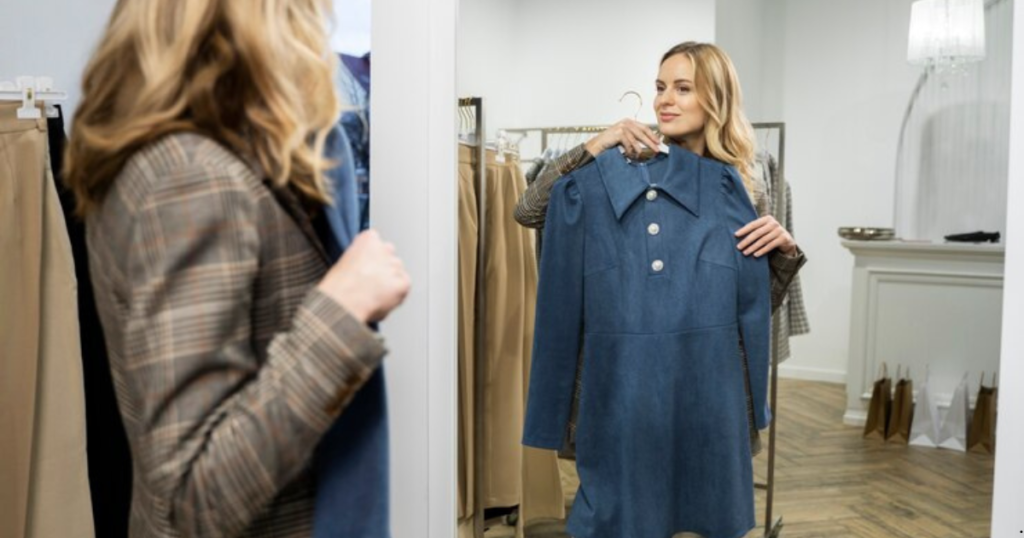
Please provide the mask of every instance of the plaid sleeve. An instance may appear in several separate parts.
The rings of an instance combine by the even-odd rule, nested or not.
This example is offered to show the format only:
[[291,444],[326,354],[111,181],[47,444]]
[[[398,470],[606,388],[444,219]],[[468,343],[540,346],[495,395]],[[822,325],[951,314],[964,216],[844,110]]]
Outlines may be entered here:
[[776,249],[769,254],[769,262],[771,281],[771,296],[773,313],[781,306],[788,292],[793,279],[807,261],[806,254],[798,247],[795,255],[788,255]]
[[556,181],[563,176],[593,161],[595,159],[586,149],[582,143],[556,159],[546,167],[528,187],[516,206],[514,213],[515,220],[523,226],[536,229],[543,228],[552,189]]
[[197,537],[238,536],[278,493],[304,469],[319,438],[383,359],[385,349],[372,332],[329,297],[313,288],[295,312],[290,330],[275,336],[262,360],[254,353],[251,309],[259,262],[260,240],[256,225],[256,198],[249,185],[212,165],[182,169],[161,183],[153,182],[126,220],[128,244],[116,246],[128,256],[128,276],[124,299],[125,375],[128,408],[122,411],[137,418],[142,433],[136,442],[137,467],[148,487],[166,501],[175,534]]

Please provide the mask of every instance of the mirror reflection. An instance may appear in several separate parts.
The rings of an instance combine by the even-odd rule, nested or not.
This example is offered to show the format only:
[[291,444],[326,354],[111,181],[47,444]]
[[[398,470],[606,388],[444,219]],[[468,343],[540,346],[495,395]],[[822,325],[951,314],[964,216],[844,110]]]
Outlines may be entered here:
[[459,418],[459,537],[640,538],[794,536],[928,537],[989,536],[1002,300],[1012,0],[815,1],[807,0],[646,0],[628,6],[602,1],[485,0],[461,3],[459,37]]

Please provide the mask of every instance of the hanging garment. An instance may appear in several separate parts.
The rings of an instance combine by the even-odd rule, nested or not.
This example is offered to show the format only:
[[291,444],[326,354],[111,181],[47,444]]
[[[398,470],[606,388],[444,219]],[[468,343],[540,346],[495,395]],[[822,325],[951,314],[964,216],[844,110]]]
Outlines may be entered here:
[[[545,153],[544,166],[532,178],[528,175],[528,188],[518,203],[514,214],[517,222],[526,227],[538,229],[536,238],[538,261],[541,257],[542,235],[551,190],[556,182],[569,173],[593,162],[594,158],[582,144],[562,154]],[[788,256],[776,250],[768,256],[771,270],[771,296],[773,313],[778,312],[785,300],[798,272],[807,261],[806,255],[799,248],[796,256]],[[568,459],[575,459],[575,436],[583,365],[581,352],[577,372],[576,387],[565,442],[558,456]],[[769,179],[767,173],[768,167],[762,167],[763,175],[759,172],[754,177],[760,180],[760,188],[756,188],[753,194],[755,208],[760,218],[770,213]],[[752,454],[757,455],[761,450],[761,442],[751,410],[750,420]],[[785,316],[775,316],[778,321]]]
[[[667,538],[678,532],[696,532],[708,538],[734,538],[754,527],[753,480],[745,390],[751,391],[757,428],[768,426],[767,386],[771,308],[768,259],[742,256],[733,233],[757,216],[735,169],[679,148],[672,148],[669,156],[661,155],[646,163],[632,163],[617,152],[603,152],[592,165],[581,168],[555,184],[548,211],[538,297],[533,369],[523,443],[537,448],[559,449],[569,418],[581,332],[585,356],[577,433],[577,465],[581,484],[566,531],[577,538]],[[738,342],[742,335],[749,361],[749,390]]]
[[0,202],[0,300],[0,433],[0,528],[1,538],[92,538],[94,534],[86,452],[85,400],[79,334],[76,280],[72,252],[51,169],[47,119],[23,120],[16,118],[20,103],[0,104]]
[[[320,441],[315,454],[317,493],[313,538],[390,538],[389,503],[389,445],[385,374],[382,365],[355,395],[349,405]],[[312,224],[332,264],[339,259],[360,230],[360,216],[352,151],[345,130],[337,125],[329,135],[326,146],[327,158],[338,164],[326,173],[331,182],[335,203],[323,207],[313,217]]]
[[460,158],[458,166],[459,192],[458,248],[459,266],[458,316],[459,324],[458,357],[459,380],[458,397],[458,434],[459,438],[458,471],[459,519],[467,519],[474,513],[475,487],[474,455],[475,451],[475,363],[476,359],[475,338],[475,316],[478,243],[478,208],[475,181],[477,172],[469,153],[474,150],[460,146]]
[[131,455],[125,430],[117,404],[109,362],[90,277],[84,223],[75,215],[76,197],[59,179],[63,165],[63,153],[66,140],[61,105],[55,105],[61,115],[48,119],[50,157],[73,255],[78,291],[78,312],[84,379],[88,467],[95,535],[105,538],[127,538],[131,501],[132,473]]
[[346,131],[340,123],[330,131],[325,144],[325,157],[337,164],[325,172],[333,197],[333,204],[324,207],[323,217],[328,221],[333,238],[329,243],[325,243],[330,258],[335,260],[339,258],[344,250],[361,230],[360,218],[361,212],[356,171],[351,143]]
[[[486,300],[485,323],[485,357],[473,357],[474,363],[461,368],[463,375],[472,373],[481,361],[486,361],[487,377],[484,392],[483,420],[486,425],[482,482],[484,505],[475,509],[520,506],[520,536],[524,525],[539,518],[564,518],[564,503],[556,456],[552,453],[523,447],[520,442],[526,404],[526,389],[530,373],[537,280],[537,266],[528,230],[517,225],[511,217],[516,202],[525,190],[525,180],[517,159],[509,158],[503,163],[498,163],[494,152],[487,150],[485,170],[485,265],[466,272],[484,271]],[[476,149],[460,145],[460,169],[472,174],[473,180],[459,182],[474,185],[477,166]],[[470,340],[474,320],[466,316],[462,337],[465,351],[472,350],[476,339]],[[472,379],[466,379],[459,384],[466,387],[464,397],[472,402]],[[471,458],[462,465],[471,479]],[[472,306],[464,295],[459,299],[464,309]],[[475,430],[468,421],[465,428],[471,436]],[[473,354],[462,354],[462,363]],[[465,253],[475,258],[477,251]]]
[[[770,214],[776,217],[782,227],[795,236],[793,217],[792,188],[788,181],[781,177],[777,161],[773,155],[763,152],[757,155],[754,177],[758,186],[758,192],[754,197],[754,203],[760,215]],[[805,306],[799,274],[794,274],[784,297],[778,314],[774,317],[773,336],[778,342],[778,359],[780,363],[791,357],[790,337],[810,333],[810,328]],[[780,183],[785,180],[785,207],[775,208],[776,198],[772,186]]]
[[262,174],[215,141],[199,134],[179,133],[164,137],[133,154],[86,225],[92,278],[135,467],[131,527],[132,537],[163,538],[182,536],[228,536],[274,538],[312,535],[317,484],[312,467],[315,446],[376,372],[386,351],[378,336],[315,286],[328,270],[329,260],[304,208],[293,190],[274,188]]
[[370,181],[369,175],[370,163],[370,79],[369,73],[370,58],[369,53],[362,57],[356,58],[342,54],[338,55],[340,60],[336,74],[335,85],[346,108],[339,121],[345,130],[351,147],[356,178],[360,210],[359,214],[360,230],[369,229],[370,215],[369,211]]

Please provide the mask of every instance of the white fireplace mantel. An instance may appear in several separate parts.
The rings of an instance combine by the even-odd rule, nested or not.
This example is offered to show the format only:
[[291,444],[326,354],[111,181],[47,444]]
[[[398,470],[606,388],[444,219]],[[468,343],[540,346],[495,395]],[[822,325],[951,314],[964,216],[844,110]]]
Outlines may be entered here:
[[933,389],[942,414],[949,404],[952,394],[965,372],[970,374],[971,399],[975,397],[980,376],[984,371],[990,377],[999,366],[1005,249],[1003,245],[969,244],[906,243],[898,241],[843,241],[842,245],[855,256],[847,383],[847,409],[843,420],[848,424],[860,425],[864,423],[873,383],[883,362],[888,364],[890,375],[895,376],[898,364],[909,369],[916,389],[924,382],[926,368],[930,369]]

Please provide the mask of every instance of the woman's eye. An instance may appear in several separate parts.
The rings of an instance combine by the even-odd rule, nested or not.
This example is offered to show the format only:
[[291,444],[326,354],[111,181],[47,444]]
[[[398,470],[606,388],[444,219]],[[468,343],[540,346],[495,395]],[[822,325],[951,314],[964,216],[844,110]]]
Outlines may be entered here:
[[683,94],[689,93],[691,88],[683,86],[677,88],[677,92]]

